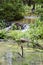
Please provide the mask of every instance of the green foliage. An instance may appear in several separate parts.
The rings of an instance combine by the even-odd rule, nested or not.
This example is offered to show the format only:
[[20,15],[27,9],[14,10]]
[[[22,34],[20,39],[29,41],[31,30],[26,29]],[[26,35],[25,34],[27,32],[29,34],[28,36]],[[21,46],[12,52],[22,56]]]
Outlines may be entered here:
[[39,6],[36,10],[39,14],[42,13],[43,13],[43,8],[40,7],[39,9]]
[[36,7],[36,12],[38,12],[39,17],[40,15],[40,20],[43,21],[43,8],[41,8],[41,4],[39,7]]
[[41,15],[40,20],[43,21],[43,13],[41,13],[40,17]]
[[1,31],[0,29],[0,39],[6,39],[7,38],[6,35],[5,30],[3,30]]
[[39,20],[38,20],[33,24],[31,24],[30,28],[30,32],[31,38],[33,35],[33,39],[35,36],[36,39],[40,39],[38,38],[43,39],[43,22]]
[[21,30],[21,26],[16,26],[15,24],[13,25],[12,26],[12,30]]
[[2,21],[4,20],[0,20],[0,29],[1,29],[6,27],[6,24]]
[[7,32],[8,37],[9,39],[9,37],[13,39],[17,40],[24,37],[24,33],[21,31],[14,30],[16,31],[12,30],[11,31],[10,30],[8,34]]
[[24,8],[25,9],[24,16],[26,16],[27,15],[28,17],[31,11],[31,7],[27,5],[25,5]]
[[10,2],[6,3],[6,2],[2,4],[2,5],[0,9],[0,19],[12,20],[17,19],[21,19],[23,16],[24,11],[24,7],[22,6],[24,6],[22,2],[20,1],[22,0],[15,0],[15,2]]
[[17,27],[16,25],[12,25],[12,29],[14,30],[18,28]]

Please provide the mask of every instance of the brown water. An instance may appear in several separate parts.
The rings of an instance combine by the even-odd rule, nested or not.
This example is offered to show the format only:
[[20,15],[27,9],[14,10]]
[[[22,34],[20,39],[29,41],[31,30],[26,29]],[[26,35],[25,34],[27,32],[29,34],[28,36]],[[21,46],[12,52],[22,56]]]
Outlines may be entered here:
[[24,18],[20,20],[14,22],[26,23],[24,24],[34,23],[37,19],[41,18],[38,16],[24,16]]

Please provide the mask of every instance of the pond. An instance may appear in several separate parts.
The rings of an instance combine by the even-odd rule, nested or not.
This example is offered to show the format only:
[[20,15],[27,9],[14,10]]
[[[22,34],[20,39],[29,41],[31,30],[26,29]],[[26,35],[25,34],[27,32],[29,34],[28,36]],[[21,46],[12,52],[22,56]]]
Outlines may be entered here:
[[37,52],[31,48],[24,47],[24,57],[22,58],[18,53],[18,52],[21,53],[21,49],[19,45],[18,47],[18,44],[15,42],[11,40],[11,42],[9,39],[8,41],[4,41],[0,42],[0,65],[43,65],[43,53],[41,52]]

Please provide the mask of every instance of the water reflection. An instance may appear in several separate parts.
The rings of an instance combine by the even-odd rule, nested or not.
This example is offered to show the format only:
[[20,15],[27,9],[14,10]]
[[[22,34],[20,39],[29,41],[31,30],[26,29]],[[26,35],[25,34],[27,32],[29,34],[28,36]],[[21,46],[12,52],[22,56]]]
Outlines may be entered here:
[[12,55],[13,57],[12,52],[8,51],[7,50],[6,56],[6,60],[8,64],[6,65],[12,65]]
[[13,56],[11,51],[8,50],[5,54],[5,55],[2,56],[2,65],[12,65],[12,56]]

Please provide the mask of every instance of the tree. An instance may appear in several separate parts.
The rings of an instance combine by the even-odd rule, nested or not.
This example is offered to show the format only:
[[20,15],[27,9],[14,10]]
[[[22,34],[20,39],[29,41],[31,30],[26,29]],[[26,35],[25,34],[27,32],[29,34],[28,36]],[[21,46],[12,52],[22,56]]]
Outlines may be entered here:
[[16,20],[19,19],[23,18],[24,14],[23,16],[24,10],[25,12],[23,5],[24,7],[22,0],[10,0],[6,1],[8,0],[3,0],[3,2],[0,12],[0,19],[4,19],[8,21],[11,20],[9,21],[16,19]]

